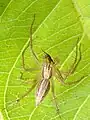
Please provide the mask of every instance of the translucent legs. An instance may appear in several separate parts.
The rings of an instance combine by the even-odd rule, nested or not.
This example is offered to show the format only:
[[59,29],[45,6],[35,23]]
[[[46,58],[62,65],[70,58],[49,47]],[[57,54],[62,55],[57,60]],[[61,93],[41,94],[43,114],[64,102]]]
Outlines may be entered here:
[[37,84],[37,82],[35,80],[32,86],[32,87],[29,88],[27,92],[24,93],[26,94],[24,94],[19,98],[16,100],[18,102],[25,97],[34,89]]
[[61,72],[57,67],[56,70],[56,75],[58,80],[64,85],[69,85],[77,83],[82,80],[85,76],[83,76],[79,79],[75,81],[71,82],[65,83],[65,81],[67,78],[68,77],[75,72],[76,69],[81,60],[82,55],[81,54],[81,43],[78,47],[78,43],[77,41],[76,48],[76,54],[75,59],[69,70],[67,72],[64,78]]
[[[30,41],[26,48],[23,50],[22,55],[22,65],[24,70],[30,72],[37,70],[37,68],[26,68],[25,64],[25,60],[24,55],[27,48],[30,47],[33,57],[34,55],[35,61],[36,59],[39,64],[39,62],[38,57],[36,55],[33,49],[32,38],[32,29],[35,19],[35,13],[34,16],[30,29]],[[37,80],[33,80],[32,85],[24,95],[22,95],[18,100],[17,98],[17,103],[19,101],[26,96],[34,89],[37,84]],[[23,73],[21,73],[21,77],[19,78],[23,79]],[[24,79],[25,79],[25,78],[24,77]]]
[[35,53],[33,49],[32,38],[32,29],[35,19],[35,13],[34,16],[32,23],[30,27],[30,39],[29,43],[26,47],[22,53],[22,65],[24,70],[28,71],[32,71],[33,69],[34,68],[29,68],[29,69],[25,67],[24,54],[27,48],[30,47],[30,49],[32,53],[32,54],[34,57],[37,63],[39,63],[39,60]]
[[60,119],[61,119],[60,112],[59,114],[59,109],[58,105],[55,94],[54,85],[53,80],[51,80],[51,89],[53,98],[53,102],[54,101],[57,113],[58,114]]

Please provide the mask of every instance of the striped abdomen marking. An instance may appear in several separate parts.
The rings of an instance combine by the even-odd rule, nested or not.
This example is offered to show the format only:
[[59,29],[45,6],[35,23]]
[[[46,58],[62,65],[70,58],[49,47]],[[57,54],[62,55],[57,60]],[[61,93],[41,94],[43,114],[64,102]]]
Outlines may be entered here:
[[38,88],[36,95],[36,106],[39,105],[39,104],[47,94],[50,88],[50,81],[48,79],[45,79],[41,80],[41,81]]

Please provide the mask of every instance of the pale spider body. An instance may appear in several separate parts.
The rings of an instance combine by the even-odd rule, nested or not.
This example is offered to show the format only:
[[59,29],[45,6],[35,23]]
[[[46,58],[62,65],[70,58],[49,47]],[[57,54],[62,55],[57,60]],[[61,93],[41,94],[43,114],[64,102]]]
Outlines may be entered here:
[[50,54],[49,56],[46,52],[45,55],[46,53],[45,58],[45,62],[43,63],[42,72],[42,79],[39,84],[38,87],[36,94],[36,106],[40,104],[40,103],[47,94],[50,88],[50,78],[52,77],[53,71],[53,65],[54,63],[51,57],[50,58]]
[[52,65],[49,63],[44,63],[42,73],[42,78],[45,79],[50,79],[52,75]]

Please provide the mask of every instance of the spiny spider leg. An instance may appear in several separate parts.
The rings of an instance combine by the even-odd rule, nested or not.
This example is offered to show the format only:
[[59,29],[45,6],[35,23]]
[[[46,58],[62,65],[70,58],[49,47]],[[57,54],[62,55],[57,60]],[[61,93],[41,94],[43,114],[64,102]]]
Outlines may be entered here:
[[29,46],[29,43],[28,46],[23,50],[22,55],[22,66],[24,70],[30,72],[38,70],[39,69],[33,68],[26,68],[25,64],[25,60],[24,55],[26,50]]
[[33,49],[32,38],[32,29],[35,19],[35,13],[34,16],[30,29],[30,42],[23,51],[22,54],[22,65],[24,70],[27,71],[32,71],[37,69],[31,68],[26,68],[25,65],[24,55],[27,48],[30,46],[31,51],[35,59],[38,63],[39,65],[39,60],[35,53]]
[[[69,85],[77,83],[82,80],[85,76],[83,76],[78,80],[71,82],[65,83],[65,81],[67,78],[69,76],[74,73],[78,65],[81,60],[81,43],[78,49],[78,46],[76,43],[76,55],[75,59],[68,72],[67,73],[67,74],[64,78],[62,75],[61,71],[57,68],[56,70],[57,76],[55,76],[59,78],[59,82],[60,82],[64,85]],[[79,49],[79,59],[77,61],[78,55],[78,51]],[[78,42],[77,41],[77,43],[78,43]]]
[[[17,99],[12,101],[12,104],[11,103],[10,103],[8,107],[10,106],[13,104],[15,104],[25,97],[34,89],[38,82],[37,80],[33,80],[33,85],[29,88],[27,92],[24,93],[21,97]],[[6,107],[2,109],[3,110],[7,109],[6,108]]]
[[30,78],[24,78],[23,76],[23,72],[20,72],[21,76],[20,74],[20,80],[22,80],[22,81],[21,85],[22,83],[29,84],[33,84],[34,81],[30,80],[28,79]]
[[63,78],[61,73],[59,69],[57,69],[56,73],[57,73],[56,77],[59,82],[63,85],[70,85],[75,84],[79,82],[84,78],[87,76],[83,76],[79,79],[75,81],[71,82],[69,82],[65,83],[66,78]]
[[[83,56],[81,55],[81,44],[79,45],[79,49],[77,44],[78,44],[78,41],[76,45],[76,56],[75,59],[68,72],[67,72],[67,75],[65,76],[65,80],[68,76],[74,73],[80,61],[81,61],[81,57]],[[78,57],[78,54],[79,54],[79,59],[77,60]],[[78,50],[79,50],[79,51]],[[79,53],[78,53],[79,52]]]
[[73,68],[71,72],[72,75],[76,69],[78,65],[81,60],[82,57],[81,52],[81,45],[80,43],[79,50],[79,58],[77,62]]
[[66,85],[71,85],[75,84],[79,82],[87,76],[83,76],[77,80],[76,80],[72,82],[68,82],[64,84]]
[[54,84],[51,78],[51,90],[53,98],[55,105],[57,113],[58,114],[60,119],[61,119],[61,118],[58,105],[56,99],[54,87]]
[[34,89],[37,84],[37,82],[38,81],[34,80],[34,83],[31,88],[30,87],[26,93],[25,91],[25,94],[21,96],[21,97],[16,100],[18,102],[25,97]]
[[25,60],[24,55],[26,50],[29,46],[29,43],[28,46],[23,50],[22,55],[22,66],[25,71],[32,71],[32,68],[26,68],[25,66],[25,62],[24,58]]
[[[31,51],[35,59],[39,62],[39,61],[34,51],[33,50],[32,37],[32,29],[35,19],[35,13],[34,16],[30,29],[30,45]],[[17,98],[17,102],[18,102],[26,96],[34,89],[37,84],[37,80],[34,80],[33,83],[32,87],[30,88],[29,89],[27,92],[18,99]],[[29,46],[29,44],[28,44],[22,53],[22,62],[24,70],[29,71],[37,70],[36,68],[34,69],[35,68],[30,68],[28,69],[25,67],[24,54],[26,50]],[[21,77],[19,78],[24,79],[23,77],[23,73],[21,73]]]
[[39,63],[39,60],[35,53],[33,49],[32,38],[32,29],[35,19],[35,15],[34,13],[34,18],[31,25],[30,30],[30,48],[33,55],[36,61]]

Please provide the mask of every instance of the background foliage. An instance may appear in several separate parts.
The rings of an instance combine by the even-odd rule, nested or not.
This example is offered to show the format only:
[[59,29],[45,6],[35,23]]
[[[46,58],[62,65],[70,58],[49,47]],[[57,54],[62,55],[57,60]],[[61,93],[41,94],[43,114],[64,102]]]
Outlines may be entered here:
[[[9,0],[2,0],[0,3],[0,15],[1,13],[0,20],[0,109],[6,108],[5,110],[1,111],[0,115],[6,120],[46,120],[50,119],[57,120],[59,119],[57,113],[56,115],[56,110],[53,103],[51,91],[49,93],[37,109],[35,106],[35,90],[17,104],[13,103],[13,100],[15,100],[23,94],[31,85],[31,83],[27,84],[22,80],[20,80],[20,71],[22,71],[22,67],[21,56],[22,52],[27,45],[29,41],[29,31],[31,23],[33,19],[33,15],[36,14],[36,18],[35,23],[33,27],[33,41],[34,49],[39,57],[42,65],[42,58],[43,54],[41,48],[47,52],[54,58],[58,58],[59,61],[58,66],[62,71],[68,70],[75,57],[75,47],[78,37],[82,45],[82,60],[79,65],[75,73],[68,78],[67,81],[73,81],[78,79],[84,75],[88,75],[88,76],[84,78],[81,82],[72,86],[65,87],[58,83],[55,77],[54,79],[56,95],[58,103],[60,109],[61,119],[64,120],[89,120],[90,118],[90,81],[89,83],[90,78],[89,74],[90,72],[90,33],[89,35],[90,27],[90,1],[88,0],[83,1],[83,0],[54,0]],[[29,67],[38,67],[29,49],[26,50],[25,56],[26,66]],[[36,79],[40,79],[39,71],[27,73],[24,70],[24,76],[31,80]]]

